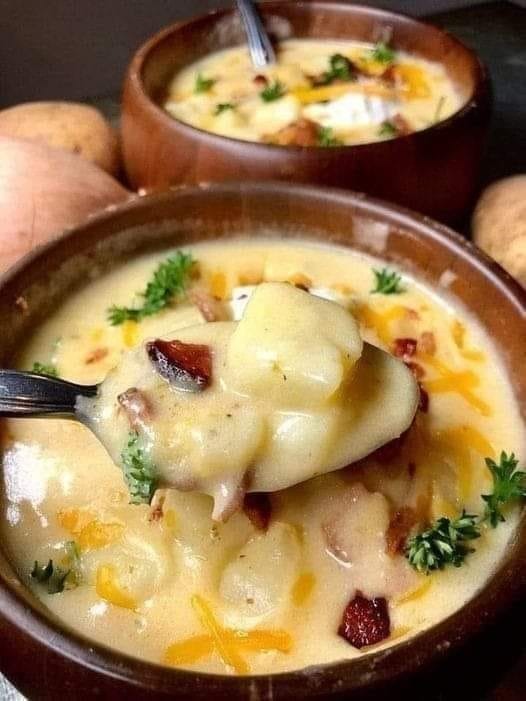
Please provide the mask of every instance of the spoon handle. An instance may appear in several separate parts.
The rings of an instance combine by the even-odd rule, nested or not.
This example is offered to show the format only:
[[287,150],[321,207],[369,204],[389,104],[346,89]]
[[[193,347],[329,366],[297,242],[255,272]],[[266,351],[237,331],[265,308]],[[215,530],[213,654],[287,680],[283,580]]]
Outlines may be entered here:
[[0,373],[0,417],[29,417],[50,414],[74,415],[76,402],[79,395],[90,397],[97,395],[98,386],[79,385],[52,377],[26,372],[2,369]]
[[236,0],[238,9],[240,14],[246,31],[248,47],[253,65],[257,68],[264,68],[270,64],[275,63],[276,59],[272,44],[255,6],[253,0]]

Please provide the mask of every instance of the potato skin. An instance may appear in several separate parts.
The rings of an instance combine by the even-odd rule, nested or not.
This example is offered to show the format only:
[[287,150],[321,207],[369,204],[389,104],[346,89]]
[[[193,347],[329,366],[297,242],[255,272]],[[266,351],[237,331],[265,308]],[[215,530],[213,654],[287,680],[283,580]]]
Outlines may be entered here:
[[120,166],[120,155],[119,142],[115,131],[99,111],[88,105],[70,102],[34,102],[20,104],[0,111],[0,134],[5,136],[29,139],[78,154],[97,165],[107,172],[114,175],[118,173]]
[[526,174],[509,177],[496,182],[489,186],[482,194],[475,209],[472,221],[472,230],[474,242],[501,265],[526,288]]

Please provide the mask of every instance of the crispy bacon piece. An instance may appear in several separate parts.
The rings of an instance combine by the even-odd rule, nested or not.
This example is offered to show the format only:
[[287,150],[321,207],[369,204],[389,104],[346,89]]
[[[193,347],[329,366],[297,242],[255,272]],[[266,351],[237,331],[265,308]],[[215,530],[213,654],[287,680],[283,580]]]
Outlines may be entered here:
[[415,355],[417,350],[417,340],[412,338],[397,338],[394,342],[392,348],[393,354],[397,357],[401,358],[405,361],[407,361]]
[[257,74],[253,79],[253,83],[259,87],[264,88],[268,85],[268,79],[265,75],[261,74]]
[[158,522],[163,518],[164,514],[164,505],[166,498],[166,494],[165,490],[157,490],[154,495],[151,502],[150,506],[150,510],[148,518],[149,522]]
[[363,596],[361,592],[357,591],[354,598],[349,602],[344,611],[341,624],[338,629],[338,635],[343,638],[354,647],[360,649],[365,646],[376,644],[389,637],[390,633],[390,621],[386,599],[382,597],[370,599]]
[[98,362],[106,357],[109,353],[109,349],[104,347],[100,347],[95,349],[88,354],[85,359],[85,364],[92,364]]
[[417,523],[417,519],[415,511],[410,507],[403,507],[394,513],[390,521],[386,534],[386,552],[392,556],[402,552],[408,536],[413,526]]
[[119,404],[125,411],[131,427],[135,429],[140,428],[152,418],[152,407],[145,393],[133,386],[118,396],[117,400]]
[[319,129],[318,125],[314,121],[302,118],[288,125],[269,137],[268,141],[277,145],[288,146],[292,145],[306,147],[317,145]]
[[222,302],[203,290],[193,289],[188,296],[191,302],[196,305],[206,321],[223,321],[228,319],[228,314]]
[[411,134],[413,131],[407,120],[400,114],[398,113],[391,118],[391,122],[395,128],[398,136],[403,136]]
[[244,512],[256,529],[266,531],[269,525],[272,513],[272,506],[270,496],[266,493],[251,492],[246,494],[244,498],[243,507]]
[[426,331],[422,333],[418,342],[420,348],[422,352],[428,355],[434,355],[436,351],[436,341],[434,333],[430,331]]
[[427,413],[429,408],[429,396],[427,392],[419,382],[419,386],[420,394],[418,409],[424,413]]
[[368,457],[376,460],[381,463],[388,463],[390,462],[399,456],[410,431],[412,426],[412,425],[398,437],[383,445],[368,456]]
[[146,351],[156,371],[173,386],[182,391],[197,392],[202,391],[209,386],[212,376],[212,355],[209,347],[205,345],[185,343],[177,340],[169,341],[158,339],[146,344]]

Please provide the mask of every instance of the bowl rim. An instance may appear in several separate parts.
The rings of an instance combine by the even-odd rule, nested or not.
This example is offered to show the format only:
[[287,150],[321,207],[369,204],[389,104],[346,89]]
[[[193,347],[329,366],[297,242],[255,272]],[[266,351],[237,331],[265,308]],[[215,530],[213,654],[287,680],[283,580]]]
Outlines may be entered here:
[[203,139],[212,146],[228,143],[275,152],[303,153],[307,150],[315,154],[331,152],[338,154],[353,149],[377,148],[409,139],[427,138],[427,135],[446,128],[478,107],[489,92],[489,72],[477,53],[454,35],[432,23],[403,13],[358,3],[346,3],[339,0],[270,0],[258,6],[264,15],[277,11],[283,6],[289,5],[320,6],[333,7],[343,12],[355,10],[366,15],[371,15],[387,20],[394,17],[403,20],[416,28],[420,26],[433,31],[445,37],[462,51],[472,64],[474,72],[474,83],[472,91],[465,101],[452,115],[425,128],[403,135],[388,139],[326,147],[317,144],[307,147],[267,143],[218,134],[187,123],[170,114],[149,96],[144,85],[143,72],[148,60],[159,45],[168,37],[193,24],[221,19],[235,14],[235,8],[216,9],[172,24],[163,28],[145,41],[135,52],[126,71],[125,84],[129,82],[141,104],[155,119],[159,119],[169,129],[179,128],[184,136]]
[[[519,600],[526,590],[526,564],[517,556],[509,562],[504,558],[491,578],[465,605],[437,624],[383,650],[373,651],[364,656],[277,674],[237,676],[204,673],[164,666],[158,663],[147,662],[110,648],[70,629],[50,611],[48,615],[23,600],[19,586],[0,577],[0,629],[5,622],[21,633],[75,664],[125,683],[144,692],[171,693],[177,688],[181,693],[180,698],[190,698],[206,689],[208,693],[237,694],[267,693],[270,685],[277,697],[292,698],[301,683],[305,699],[318,696],[322,688],[325,693],[351,692],[391,682],[438,661],[474,637]],[[87,249],[97,244],[90,239],[90,232],[117,223],[130,212],[157,206],[167,201],[187,196],[219,197],[223,195],[265,194],[313,199],[322,197],[327,204],[340,203],[356,214],[389,221],[389,225],[408,228],[463,258],[502,292],[509,303],[515,306],[526,319],[526,291],[494,261],[469,241],[448,227],[406,208],[358,193],[341,189],[267,181],[238,183],[234,182],[176,186],[163,191],[140,196],[105,210],[78,226],[67,230],[59,237],[40,246],[24,257],[0,277],[0,294],[37,262],[75,237],[85,240]],[[123,227],[111,228],[101,238],[108,238],[130,227],[123,223]],[[476,610],[479,615],[470,618],[469,625],[461,623],[468,612]],[[482,600],[489,597],[493,606],[488,610]],[[495,575],[502,571],[508,575],[500,582]],[[394,674],[389,663],[394,660]],[[306,684],[312,678],[313,688]]]

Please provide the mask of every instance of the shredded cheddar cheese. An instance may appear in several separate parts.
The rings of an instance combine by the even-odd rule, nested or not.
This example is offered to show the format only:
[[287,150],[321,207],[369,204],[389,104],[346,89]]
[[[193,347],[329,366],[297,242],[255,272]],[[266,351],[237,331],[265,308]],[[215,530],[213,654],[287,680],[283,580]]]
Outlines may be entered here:
[[227,283],[225,274],[220,272],[216,272],[212,274],[210,281],[210,292],[216,299],[222,300],[226,299],[228,295]]
[[99,597],[119,607],[133,610],[137,608],[137,603],[133,596],[123,589],[119,584],[115,568],[110,565],[105,564],[98,567],[96,578],[96,592]]
[[365,304],[357,307],[356,314],[360,322],[367,328],[373,329],[379,339],[383,344],[388,345],[394,339],[391,331],[391,323],[404,317],[407,313],[407,308],[401,305],[394,305],[382,312],[374,309]]
[[399,605],[414,601],[420,599],[427,594],[430,590],[433,582],[431,578],[426,578],[423,582],[407,591],[402,594],[395,599],[395,603]]
[[437,376],[423,382],[424,389],[431,394],[450,393],[448,392],[457,393],[479,413],[483,416],[490,416],[492,412],[490,406],[476,395],[473,390],[480,385],[480,379],[476,373],[470,370],[455,371],[449,367],[435,356],[423,354],[419,356],[424,363],[434,369]]
[[293,586],[291,595],[292,601],[295,606],[300,606],[306,603],[309,598],[310,597],[315,586],[316,580],[314,574],[310,572],[304,572],[299,575]]
[[121,326],[122,339],[124,344],[127,348],[131,348],[137,344],[139,336],[139,326],[137,322],[132,320],[126,320]]
[[427,98],[430,94],[430,87],[425,77],[424,71],[418,66],[408,63],[393,66],[393,71],[395,76],[402,84],[402,89],[403,95],[409,99]]

